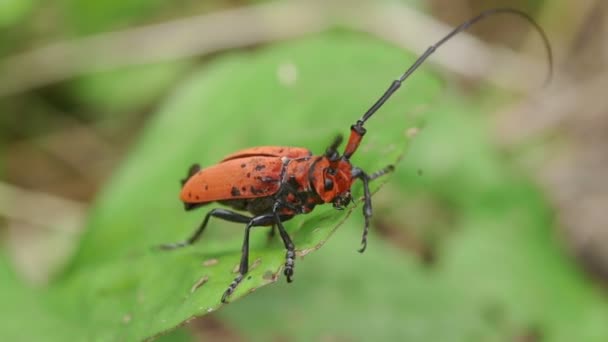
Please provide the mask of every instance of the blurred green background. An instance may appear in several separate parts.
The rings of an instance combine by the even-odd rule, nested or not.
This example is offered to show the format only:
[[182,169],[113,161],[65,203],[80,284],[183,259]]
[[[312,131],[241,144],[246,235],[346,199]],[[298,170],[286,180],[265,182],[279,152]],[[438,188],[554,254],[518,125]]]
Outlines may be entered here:
[[[0,2],[0,298],[0,339],[4,341],[134,341],[154,338],[171,341],[608,341],[608,228],[607,98],[607,4],[602,1],[476,1],[472,0],[392,1],[163,1],[7,0]],[[372,172],[398,160],[396,173],[374,184],[374,214],[367,252],[357,254],[363,222],[360,200],[346,213],[323,207],[286,223],[298,250],[294,283],[288,285],[280,273],[285,253],[279,239],[268,241],[265,229],[253,230],[250,274],[225,307],[218,302],[239,260],[242,226],[212,220],[201,242],[190,248],[169,253],[154,252],[149,247],[186,238],[210,207],[186,213],[178,199],[179,181],[194,161],[209,166],[235,150],[257,145],[303,146],[320,154],[337,133],[344,133],[422,51],[456,25],[484,9],[504,6],[520,9],[534,17],[547,32],[555,54],[555,75],[550,85],[542,87],[548,64],[537,33],[521,19],[507,16],[490,17],[439,50],[367,124],[368,133],[352,163]]]

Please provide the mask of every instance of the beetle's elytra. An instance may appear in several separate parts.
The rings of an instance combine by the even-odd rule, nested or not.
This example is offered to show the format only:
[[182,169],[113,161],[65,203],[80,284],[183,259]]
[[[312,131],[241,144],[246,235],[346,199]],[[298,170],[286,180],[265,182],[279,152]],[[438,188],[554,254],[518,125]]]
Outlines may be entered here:
[[[392,165],[370,174],[351,164],[350,158],[356,151],[366,131],[364,124],[390,97],[402,84],[436,49],[456,34],[489,15],[500,14],[516,15],[526,20],[541,34],[548,56],[550,78],[552,70],[552,56],[549,42],[543,30],[531,17],[520,11],[507,8],[500,8],[485,11],[460,25],[436,43],[430,46],[399,79],[395,80],[384,93],[351,128],[350,137],[341,155],[338,150],[343,138],[339,135],[322,155],[314,155],[307,148],[274,146],[252,147],[230,154],[217,164],[203,169],[196,164],[189,169],[187,176],[182,182],[181,198],[187,211],[216,201],[234,210],[218,208],[209,210],[202,223],[190,238],[180,243],[161,245],[162,249],[173,249],[190,245],[198,240],[212,217],[246,225],[238,275],[224,293],[221,299],[224,303],[248,271],[249,235],[251,228],[257,226],[276,226],[287,251],[284,272],[288,282],[292,281],[295,258],[295,247],[283,224],[296,215],[310,213],[316,205],[330,203],[337,209],[344,209],[351,201],[351,186],[358,180],[362,182],[364,193],[363,215],[365,220],[360,252],[365,251],[372,210],[369,182],[393,170]],[[250,216],[235,211],[249,212]]]

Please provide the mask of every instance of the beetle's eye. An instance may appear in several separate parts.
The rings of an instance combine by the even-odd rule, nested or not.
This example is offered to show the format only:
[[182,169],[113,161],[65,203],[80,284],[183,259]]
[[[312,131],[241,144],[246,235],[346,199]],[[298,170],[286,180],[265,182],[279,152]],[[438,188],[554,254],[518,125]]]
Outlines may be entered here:
[[325,178],[324,187],[325,190],[328,191],[332,190],[334,185],[333,180],[329,178]]
[[333,176],[334,175],[336,174],[336,169],[332,168],[327,168],[327,172],[328,174]]

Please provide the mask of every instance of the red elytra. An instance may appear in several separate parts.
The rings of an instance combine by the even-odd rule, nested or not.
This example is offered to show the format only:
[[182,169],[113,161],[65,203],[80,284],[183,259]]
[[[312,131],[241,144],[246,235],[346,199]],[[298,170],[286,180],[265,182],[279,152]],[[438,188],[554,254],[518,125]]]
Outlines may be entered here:
[[[532,24],[540,34],[548,54],[550,80],[552,69],[552,58],[551,49],[546,35],[537,23],[525,13],[510,8],[500,8],[485,11],[460,25],[439,41],[428,48],[400,78],[394,81],[384,93],[351,128],[350,137],[341,156],[337,150],[343,139],[339,135],[322,155],[313,155],[309,149],[297,147],[267,146],[247,148],[229,155],[215,165],[202,169],[196,164],[190,168],[186,179],[182,180],[182,190],[180,196],[187,211],[214,202],[228,206],[237,211],[220,208],[210,210],[199,227],[188,240],[179,243],[160,245],[164,249],[172,249],[190,245],[197,241],[208,224],[210,216],[233,222],[246,224],[239,274],[224,293],[221,300],[224,304],[248,271],[249,234],[252,227],[263,226],[276,226],[287,250],[284,272],[288,282],[292,280],[295,258],[295,246],[282,223],[297,215],[311,212],[316,205],[330,203],[337,209],[344,209],[352,200],[350,190],[356,180],[362,181],[364,193],[363,214],[365,221],[360,252],[365,251],[372,208],[369,182],[393,170],[391,165],[370,175],[350,163],[350,158],[356,151],[366,131],[364,124],[388,99],[401,85],[436,49],[452,37],[486,16],[501,13],[517,15]],[[249,212],[251,216],[242,214],[235,211]]]

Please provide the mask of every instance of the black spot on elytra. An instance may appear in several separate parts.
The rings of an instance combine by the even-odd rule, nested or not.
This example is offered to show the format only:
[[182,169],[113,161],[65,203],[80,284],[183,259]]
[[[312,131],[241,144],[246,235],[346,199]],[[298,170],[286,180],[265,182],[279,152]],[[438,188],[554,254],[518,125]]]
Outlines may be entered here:
[[251,177],[251,173],[249,171],[246,175],[247,178],[250,178]]
[[280,149],[279,149],[278,153],[281,153],[285,150],[282,148]]
[[234,196],[239,196],[241,193],[238,188],[234,187],[232,187],[231,191],[231,195]]
[[264,169],[265,167],[266,169],[266,166],[262,164],[259,164],[255,166],[255,170],[258,171],[260,171]]
[[188,192],[188,197],[191,198],[192,198],[192,196],[191,192]]
[[205,190],[208,190],[208,185],[205,185]]
[[242,167],[240,168],[245,168],[246,166],[245,162],[244,164],[243,162],[240,166]]
[[261,181],[267,183],[278,181],[279,180],[271,177],[269,177],[265,176],[267,177],[263,177],[262,176]]
[[197,194],[195,197],[196,200],[199,200],[200,198]]
[[241,186],[241,191],[244,192],[246,192],[246,188],[244,185],[242,188]]

